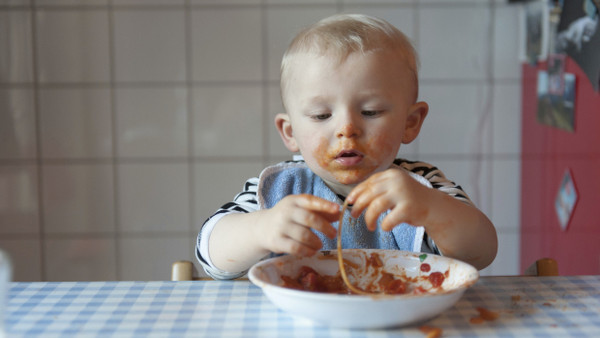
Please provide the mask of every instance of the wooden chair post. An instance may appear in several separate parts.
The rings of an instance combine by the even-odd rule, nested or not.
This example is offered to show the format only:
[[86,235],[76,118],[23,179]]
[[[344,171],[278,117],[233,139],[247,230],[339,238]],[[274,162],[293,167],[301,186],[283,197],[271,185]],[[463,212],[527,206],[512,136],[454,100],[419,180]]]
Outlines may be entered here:
[[537,276],[557,276],[559,275],[558,270],[558,266],[557,261],[551,258],[543,258],[536,261]]
[[177,261],[172,264],[172,274],[171,281],[189,281],[193,280],[193,263],[189,261],[180,260],[182,261]]
[[537,260],[532,264],[525,270],[525,275],[542,276],[559,276],[558,269],[558,265],[557,261],[551,258],[542,258]]

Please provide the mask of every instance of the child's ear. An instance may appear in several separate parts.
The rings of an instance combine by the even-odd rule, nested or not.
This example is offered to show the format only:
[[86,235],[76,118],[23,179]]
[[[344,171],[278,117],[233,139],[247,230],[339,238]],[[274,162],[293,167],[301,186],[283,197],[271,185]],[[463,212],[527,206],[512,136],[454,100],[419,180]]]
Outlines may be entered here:
[[423,123],[428,113],[429,108],[427,103],[423,102],[417,102],[409,108],[407,117],[403,136],[402,143],[407,144],[411,143],[417,137],[419,133]]
[[286,148],[292,152],[298,152],[299,150],[297,143],[293,135],[292,125],[288,114],[281,113],[276,115],[275,120],[275,124],[278,131],[283,141]]

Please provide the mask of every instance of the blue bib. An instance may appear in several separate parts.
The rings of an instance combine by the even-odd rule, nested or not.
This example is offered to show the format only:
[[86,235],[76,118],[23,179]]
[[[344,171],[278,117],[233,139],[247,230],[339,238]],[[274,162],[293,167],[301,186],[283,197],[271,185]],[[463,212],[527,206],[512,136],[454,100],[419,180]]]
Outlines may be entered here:
[[[329,188],[321,178],[312,172],[304,162],[287,162],[268,167],[260,174],[257,195],[260,209],[268,209],[272,207],[287,195],[300,194],[310,194],[342,205],[343,201]],[[420,252],[424,234],[424,228],[402,223],[394,227],[392,231],[388,232],[381,230],[379,226],[372,233],[367,228],[362,214],[354,223],[350,222],[350,212],[347,210],[344,216],[344,222],[342,232],[342,248],[364,248],[393,249]],[[323,250],[336,250],[336,239],[331,239],[318,231],[312,230],[323,242]],[[381,214],[377,221],[378,226],[389,211]],[[339,230],[338,222],[334,222],[333,226]]]

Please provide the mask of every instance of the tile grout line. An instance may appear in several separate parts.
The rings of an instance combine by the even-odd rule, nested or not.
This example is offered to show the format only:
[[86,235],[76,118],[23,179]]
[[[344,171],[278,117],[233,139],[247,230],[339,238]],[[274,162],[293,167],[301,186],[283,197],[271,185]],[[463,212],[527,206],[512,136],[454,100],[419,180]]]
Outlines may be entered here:
[[[197,215],[195,210],[196,198],[195,169],[196,165],[193,159],[195,150],[194,117],[193,67],[193,41],[192,37],[193,27],[192,23],[193,15],[190,0],[186,0],[184,12],[184,30],[186,66],[187,110],[187,134],[188,147],[187,151],[188,185],[188,218],[189,216],[188,226],[189,232],[193,233]],[[188,252],[193,252],[192,248],[188,248]]]
[[41,137],[41,121],[39,83],[39,70],[37,64],[38,57],[37,40],[37,11],[32,1],[30,5],[32,57],[33,95],[33,103],[36,143],[36,157],[35,162],[37,181],[38,220],[39,234],[40,262],[40,270],[41,280],[47,280],[47,274],[45,260],[45,229],[44,206],[43,195],[44,191],[43,184],[42,142]]
[[[256,161],[255,156],[196,156],[189,158],[186,156],[179,156],[177,157],[126,157],[114,159],[111,157],[96,158],[90,157],[79,157],[67,158],[69,157],[44,158],[40,159],[41,164],[45,166],[111,164],[114,162],[117,164],[168,164],[177,163],[184,164],[188,162],[199,163],[207,163],[240,162],[247,163]],[[542,159],[556,156],[567,159],[600,159],[600,154],[594,154],[585,153],[575,154],[521,154],[513,152],[499,152],[494,154],[486,153],[426,153],[421,155],[429,158],[434,157],[443,159],[472,160],[480,158],[490,160],[492,159],[504,161],[509,160],[520,160],[522,157],[526,159]],[[27,158],[25,159],[0,159],[0,165],[34,165],[38,162],[36,158]],[[271,158],[279,158],[286,157],[286,155],[272,155]]]
[[121,229],[120,216],[121,214],[119,194],[119,174],[117,156],[118,158],[118,131],[115,81],[116,83],[116,57],[115,26],[114,9],[112,0],[109,0],[107,5],[108,15],[109,63],[110,102],[111,118],[111,131],[112,149],[111,166],[112,164],[113,183],[114,233],[115,257],[114,261],[115,265],[115,280],[121,280],[121,239],[120,241]]
[[[495,155],[494,148],[494,107],[493,109],[496,83],[495,79],[494,64],[495,59],[494,56],[496,17],[496,5],[493,0],[489,0],[490,16],[490,31],[488,37],[489,42],[488,55],[488,74],[489,96],[490,124],[490,128],[488,138],[488,153]],[[494,163],[497,157],[492,155],[490,162],[487,166],[487,174],[489,179],[489,183],[487,189],[487,198],[489,202],[489,211],[490,215],[486,215],[491,219],[493,219],[494,213],[494,195],[492,192],[494,181]]]
[[[420,31],[419,27],[420,27],[421,16],[420,7],[418,1],[412,5],[414,11],[413,30],[413,34],[414,38],[412,42],[414,46],[413,47],[416,51],[418,56],[420,61],[420,52],[419,54],[420,46]],[[418,137],[415,144],[415,155],[414,155],[417,159],[420,158],[420,140]],[[420,77],[420,73],[419,71],[417,80],[419,85],[419,94],[421,91],[421,86],[422,80]],[[417,96],[417,101],[419,98]]]
[[261,161],[263,167],[266,167],[271,160],[271,156],[269,146],[270,140],[269,125],[268,121],[270,116],[269,105],[270,99],[268,69],[268,52],[267,54],[268,46],[268,9],[264,1],[261,1],[260,8],[261,30],[261,53],[262,51],[261,64],[262,69],[261,72],[261,97],[262,113],[261,115],[262,119],[261,124],[263,128],[262,151]]

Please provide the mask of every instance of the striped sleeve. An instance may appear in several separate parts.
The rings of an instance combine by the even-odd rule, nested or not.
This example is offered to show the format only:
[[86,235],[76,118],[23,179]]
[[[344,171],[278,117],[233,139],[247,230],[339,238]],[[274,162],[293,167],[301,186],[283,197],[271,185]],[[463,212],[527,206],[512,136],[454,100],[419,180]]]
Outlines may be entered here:
[[257,176],[246,181],[244,185],[243,191],[236,195],[233,201],[225,204],[218,209],[216,213],[211,216],[205,223],[209,221],[212,218],[220,214],[227,213],[235,212],[248,213],[258,210],[257,194],[258,178]]
[[243,276],[245,272],[232,273],[218,269],[212,263],[208,251],[208,239],[211,232],[215,225],[223,216],[234,213],[249,213],[258,210],[257,194],[258,178],[254,177],[245,182],[242,192],[236,195],[233,201],[227,203],[222,206],[210,217],[205,221],[198,235],[197,240],[195,253],[198,260],[207,274],[215,279],[233,279]]
[[474,205],[471,200],[461,187],[454,182],[447,179],[443,172],[433,165],[424,162],[416,161],[410,161],[403,159],[398,159],[393,163],[425,178],[431,183],[433,188],[437,189],[470,205]]
[[[403,159],[396,159],[393,163],[405,169],[423,177],[429,181],[434,189],[437,189],[467,204],[474,206],[470,199],[461,187],[454,182],[447,179],[443,172],[433,165],[424,162],[416,161],[410,161]],[[423,243],[425,247],[422,251],[430,252],[441,255],[443,254],[439,249],[432,238],[426,233]]]

